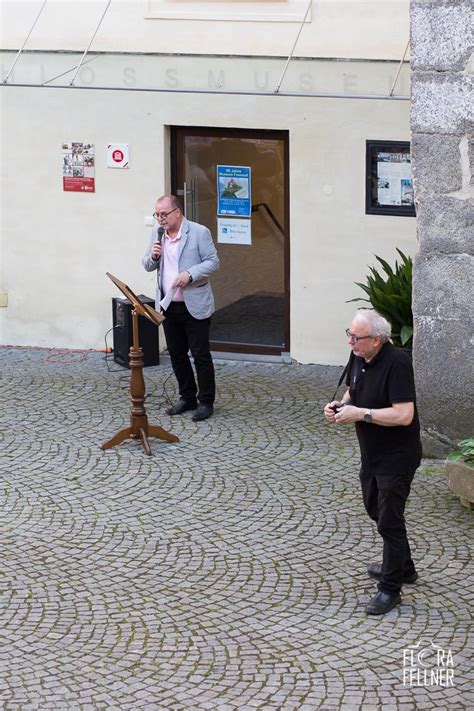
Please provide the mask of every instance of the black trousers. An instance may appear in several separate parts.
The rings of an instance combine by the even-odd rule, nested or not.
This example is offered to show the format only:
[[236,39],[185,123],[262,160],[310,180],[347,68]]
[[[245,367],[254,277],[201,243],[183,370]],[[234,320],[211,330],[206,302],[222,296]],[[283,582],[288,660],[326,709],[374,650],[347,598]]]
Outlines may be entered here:
[[[215,398],[215,377],[209,342],[210,318],[200,320],[193,317],[189,312],[184,302],[172,302],[165,313],[166,319],[163,324],[172,365],[178,384],[180,398],[190,403],[195,403],[197,399],[204,404],[213,405]],[[189,349],[193,358],[197,376],[198,388],[195,380],[193,371],[188,354]]]
[[415,471],[408,473],[397,473],[373,474],[361,467],[360,478],[364,503],[367,513],[377,523],[377,529],[383,540],[383,552],[382,577],[378,585],[379,590],[391,593],[398,593],[402,587],[404,577],[415,574],[415,568],[412,558],[406,531],[404,512],[406,503]]

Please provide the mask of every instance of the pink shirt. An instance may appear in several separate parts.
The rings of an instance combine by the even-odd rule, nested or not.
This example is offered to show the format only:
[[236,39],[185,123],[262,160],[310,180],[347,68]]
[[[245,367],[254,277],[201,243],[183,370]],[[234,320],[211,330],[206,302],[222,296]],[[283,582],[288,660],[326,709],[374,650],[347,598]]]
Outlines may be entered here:
[[[162,295],[166,295],[179,274],[178,259],[178,255],[181,236],[181,225],[179,231],[176,237],[172,238],[165,232],[163,243],[161,273]],[[173,297],[173,301],[184,302],[183,289],[180,287],[177,288]]]

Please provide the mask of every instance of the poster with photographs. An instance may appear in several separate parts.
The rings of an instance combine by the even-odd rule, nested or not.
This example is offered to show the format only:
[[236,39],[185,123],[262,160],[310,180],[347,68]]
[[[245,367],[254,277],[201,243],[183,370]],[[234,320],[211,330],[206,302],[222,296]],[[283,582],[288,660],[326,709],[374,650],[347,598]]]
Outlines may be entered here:
[[62,143],[63,177],[63,191],[95,192],[95,179],[94,144],[80,142]]
[[217,165],[217,193],[218,197],[217,214],[226,216],[251,217],[251,167],[221,165]]
[[410,147],[409,142],[395,141],[366,141],[366,214],[381,214],[414,216],[415,212]]

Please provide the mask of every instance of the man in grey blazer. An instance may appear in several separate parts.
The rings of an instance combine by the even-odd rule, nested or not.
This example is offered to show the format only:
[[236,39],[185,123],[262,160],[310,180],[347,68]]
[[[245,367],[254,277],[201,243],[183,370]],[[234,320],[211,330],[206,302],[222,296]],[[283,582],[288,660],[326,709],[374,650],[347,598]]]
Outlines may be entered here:
[[[194,409],[193,421],[204,420],[212,415],[215,396],[215,377],[209,342],[210,317],[214,310],[214,299],[209,279],[210,274],[219,269],[219,259],[210,232],[205,226],[189,221],[184,217],[179,200],[175,195],[165,195],[157,200],[154,216],[158,225],[152,229],[147,250],[142,260],[144,268],[148,271],[157,270],[156,307],[167,294],[171,299],[164,312],[166,319],[163,324],[173,369],[178,382],[180,400],[166,411],[171,415],[177,415]],[[187,350],[192,354],[196,371],[198,387],[196,383]]]

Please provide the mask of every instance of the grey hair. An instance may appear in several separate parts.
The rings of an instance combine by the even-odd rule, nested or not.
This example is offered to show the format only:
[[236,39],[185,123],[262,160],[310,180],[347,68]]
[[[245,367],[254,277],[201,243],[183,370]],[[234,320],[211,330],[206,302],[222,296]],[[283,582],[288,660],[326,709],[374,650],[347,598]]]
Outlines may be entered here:
[[354,319],[369,326],[371,336],[379,336],[383,342],[387,342],[391,336],[391,326],[389,322],[375,310],[367,309],[361,309],[356,312]]
[[180,209],[181,212],[183,212],[182,205],[180,199],[176,196],[172,194],[168,194],[170,195],[164,195],[158,198],[157,202],[160,202],[162,200],[167,199],[169,200],[171,204],[173,209]]

